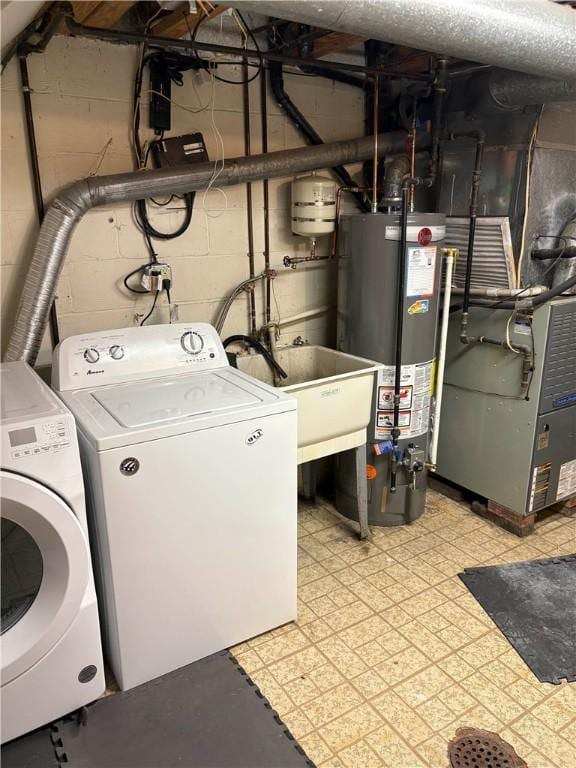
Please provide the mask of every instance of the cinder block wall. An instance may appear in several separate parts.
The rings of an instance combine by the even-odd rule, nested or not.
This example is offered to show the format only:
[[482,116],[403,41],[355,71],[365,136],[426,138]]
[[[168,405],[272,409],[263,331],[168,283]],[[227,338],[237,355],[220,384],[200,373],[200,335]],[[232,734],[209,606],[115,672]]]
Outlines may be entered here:
[[[45,53],[28,57],[44,199],[48,203],[59,187],[86,176],[127,171],[134,167],[131,151],[132,92],[138,52],[136,47],[56,36]],[[151,296],[138,297],[121,286],[124,275],[148,260],[143,238],[134,225],[129,204],[93,210],[85,216],[74,235],[59,286],[56,304],[62,337],[86,331],[133,325],[151,305]],[[197,194],[191,228],[180,239],[156,243],[159,259],[171,263],[174,281],[172,295],[180,320],[213,321],[226,295],[248,275],[246,189],[239,186]],[[2,78],[2,274],[2,349],[6,344],[37,231],[17,62],[13,59]],[[175,101],[201,111],[196,113],[172,107],[172,134],[202,131],[211,160],[221,157],[214,125],[221,135],[226,158],[244,155],[241,87],[212,81],[209,75],[186,73],[184,87],[172,87]],[[362,92],[328,80],[286,74],[286,89],[326,141],[358,137],[363,133]],[[273,318],[285,318],[335,302],[335,265],[320,264],[282,273],[274,282]],[[308,244],[290,232],[290,178],[270,181],[271,265],[280,264],[285,254],[304,253]],[[333,313],[285,327],[281,343],[290,343],[298,335],[318,344],[331,341],[335,317]],[[269,96],[269,152],[304,145],[303,141]],[[263,269],[263,234],[262,183],[253,184],[256,269]],[[261,152],[259,83],[251,83],[252,153]],[[247,332],[247,299],[242,296],[231,310],[224,334]],[[182,214],[172,206],[150,213],[159,229],[173,229]],[[167,322],[168,314],[163,297],[149,322]],[[147,94],[143,94],[142,138],[152,136],[147,127]],[[228,66],[218,70],[227,77],[241,79],[240,67]],[[261,289],[256,295],[259,320],[263,320],[264,303]],[[42,359],[49,360],[50,344],[45,338]]]

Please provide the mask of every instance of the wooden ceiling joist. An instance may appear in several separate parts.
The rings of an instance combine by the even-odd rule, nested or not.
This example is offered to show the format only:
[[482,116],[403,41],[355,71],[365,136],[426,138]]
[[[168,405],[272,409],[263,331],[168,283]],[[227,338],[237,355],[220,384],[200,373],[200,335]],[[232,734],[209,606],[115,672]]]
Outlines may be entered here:
[[337,53],[357,45],[365,42],[367,38],[360,36],[338,32],[331,32],[314,41],[312,54],[314,58],[319,58],[331,54]]
[[135,1],[127,0],[107,0],[103,2],[94,2],[87,0],[82,1],[72,2],[75,20],[87,26],[105,28],[113,28],[124,15],[135,5]]
[[93,1],[91,2],[86,0],[82,1],[73,1],[71,3],[75,21],[79,23],[84,24],[89,15],[101,4],[100,0]]
[[210,9],[206,15],[198,8],[197,13],[188,13],[188,4],[186,3],[183,7],[177,9],[160,19],[152,27],[153,34],[157,36],[177,39],[189,34],[194,31],[195,27],[207,16],[208,19],[215,18],[226,10],[225,6],[220,5]]

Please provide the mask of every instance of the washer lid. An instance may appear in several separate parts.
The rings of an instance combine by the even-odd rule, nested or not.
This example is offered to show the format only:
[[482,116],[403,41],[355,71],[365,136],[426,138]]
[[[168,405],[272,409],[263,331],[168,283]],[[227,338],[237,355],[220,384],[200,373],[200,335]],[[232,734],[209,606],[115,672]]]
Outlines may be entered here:
[[118,385],[112,388],[93,391],[92,396],[120,425],[126,428],[144,427],[203,414],[215,413],[264,402],[262,398],[217,373],[209,373],[164,380],[153,380],[124,385]]

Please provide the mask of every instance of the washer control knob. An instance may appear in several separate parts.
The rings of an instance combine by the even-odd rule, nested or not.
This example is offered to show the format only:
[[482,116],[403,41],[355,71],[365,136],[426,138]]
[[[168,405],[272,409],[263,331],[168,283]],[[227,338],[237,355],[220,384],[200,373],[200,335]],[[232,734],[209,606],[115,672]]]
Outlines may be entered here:
[[83,354],[85,361],[91,364],[97,363],[100,359],[100,355],[97,349],[90,347],[85,350]]
[[125,351],[123,347],[119,345],[112,345],[109,349],[109,353],[110,357],[114,360],[120,360],[124,357]]
[[183,334],[180,340],[183,350],[190,355],[196,355],[200,353],[204,346],[204,341],[201,335],[194,331],[188,331]]

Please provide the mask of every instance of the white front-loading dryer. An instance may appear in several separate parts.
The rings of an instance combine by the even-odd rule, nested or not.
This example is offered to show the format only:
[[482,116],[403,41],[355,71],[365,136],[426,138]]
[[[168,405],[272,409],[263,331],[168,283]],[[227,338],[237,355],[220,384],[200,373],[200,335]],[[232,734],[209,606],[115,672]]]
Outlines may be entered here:
[[297,603],[297,428],[296,399],[231,367],[214,327],[200,323],[141,327],[96,332],[65,339],[58,348],[53,367],[53,383],[76,418],[84,461],[107,657],[121,690],[130,688],[296,619]]
[[1,410],[1,458],[0,481],[2,576],[1,593],[1,737],[3,743],[56,719],[98,698],[105,688],[98,614],[87,533],[83,484],[74,418],[62,403],[29,366],[21,362],[0,364]]

